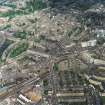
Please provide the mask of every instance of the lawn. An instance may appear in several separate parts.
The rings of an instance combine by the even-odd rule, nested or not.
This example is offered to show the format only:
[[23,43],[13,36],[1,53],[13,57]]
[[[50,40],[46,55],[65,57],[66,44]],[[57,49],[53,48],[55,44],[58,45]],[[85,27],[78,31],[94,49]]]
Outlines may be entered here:
[[27,34],[24,30],[23,32],[18,32],[14,33],[14,37],[24,39],[26,39]]
[[57,72],[59,69],[59,68],[57,63],[55,63],[53,67],[53,70]]
[[102,103],[104,105],[105,105],[105,96],[103,96],[101,97]]
[[7,3],[9,4],[3,4],[3,6],[11,7],[11,8],[15,9],[17,7],[15,6],[17,5],[13,4]]
[[16,11],[12,10],[10,11],[9,11],[5,13],[0,13],[0,17],[9,17],[10,19],[15,17],[15,16],[24,14],[24,12],[19,10]]
[[26,43],[20,43],[19,45],[10,52],[10,57],[13,58],[19,55],[23,52],[27,50],[28,46],[28,44]]

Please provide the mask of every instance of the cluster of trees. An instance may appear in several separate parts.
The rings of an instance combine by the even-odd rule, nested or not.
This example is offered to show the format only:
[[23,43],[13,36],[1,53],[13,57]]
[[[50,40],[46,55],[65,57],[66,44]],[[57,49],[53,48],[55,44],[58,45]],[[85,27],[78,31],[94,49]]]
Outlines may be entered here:
[[30,12],[34,12],[35,10],[39,10],[45,8],[46,8],[46,4],[47,3],[43,2],[43,0],[31,0],[25,3],[27,4],[26,9]]
[[46,0],[48,1],[50,6],[53,7],[57,7],[58,8],[60,6],[64,6],[69,7],[67,6],[72,7],[76,7],[74,8],[79,9],[83,11],[86,10],[96,3],[100,2],[103,0],[98,1],[100,0]]
[[10,11],[9,11],[6,13],[0,13],[0,17],[10,17],[10,19],[15,17],[16,15],[29,14],[30,12],[34,12],[36,10],[40,10],[46,8],[46,4],[47,3],[43,2],[43,0],[31,0],[27,2],[26,3],[26,7],[25,8],[21,8],[21,10],[15,10],[16,6],[11,4],[12,5],[8,5],[13,8],[15,9]]
[[97,40],[97,44],[101,45],[105,43],[105,38],[101,37],[100,36]]
[[6,40],[0,49],[0,56],[1,58],[2,54],[7,47],[12,43],[10,40]]
[[105,22],[105,14],[104,13],[90,12],[85,14],[84,15],[84,20],[86,25],[89,26],[105,26],[104,24]]

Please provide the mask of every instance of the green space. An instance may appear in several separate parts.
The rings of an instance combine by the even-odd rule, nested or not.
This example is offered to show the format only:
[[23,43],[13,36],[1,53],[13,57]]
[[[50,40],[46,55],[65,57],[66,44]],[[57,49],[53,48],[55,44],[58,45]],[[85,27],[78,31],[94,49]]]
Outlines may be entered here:
[[66,34],[69,38],[73,32],[72,29],[70,31],[69,29],[66,33]]
[[12,11],[9,11],[5,13],[0,13],[0,17],[9,17],[10,19],[15,17],[15,16],[24,14],[24,11],[19,10],[13,11],[15,10],[10,10]]
[[90,55],[92,56],[91,57],[95,58],[96,59],[100,59],[100,55],[94,53]]
[[43,83],[44,86],[48,86],[48,80],[44,80]]
[[67,31],[66,35],[70,37],[72,36],[70,35],[74,36],[78,36],[78,33],[79,35],[82,31],[82,28],[80,27],[74,27],[74,28]]
[[13,43],[12,41],[8,40],[6,40],[0,49],[0,64],[3,63],[3,62],[1,58],[1,57],[3,53],[9,45]]
[[24,39],[26,39],[27,33],[25,31],[21,32],[17,31],[19,32],[14,33],[14,37]]
[[53,67],[54,72],[55,71],[58,71],[59,69],[58,64],[56,62]]
[[23,52],[27,50],[28,46],[28,43],[25,43],[23,42],[21,43],[15,48],[11,51],[9,56],[12,58],[13,58],[19,55]]
[[10,24],[6,24],[8,25],[2,26],[1,25],[0,30],[6,30],[11,28],[11,25]]
[[2,54],[9,45],[12,44],[12,41],[8,40],[6,40],[0,49],[0,56],[1,58]]
[[81,9],[80,10],[84,12],[85,10],[86,12],[87,8],[88,10],[91,5],[92,4],[86,4],[88,3],[84,4],[80,4],[77,6]]
[[34,37],[34,42],[40,43],[41,39],[41,38]]
[[44,91],[44,95],[48,95],[48,88],[47,90],[48,84],[48,80],[46,79],[44,80],[43,81]]
[[101,96],[102,104],[103,105],[105,105],[105,96]]
[[76,36],[75,37],[79,35],[82,31],[82,28],[78,27],[75,27],[72,31],[72,36]]
[[4,4],[1,6],[5,6],[10,7],[14,9],[16,8],[16,5],[15,4],[7,3],[9,4]]
[[13,4],[6,4],[3,6],[8,6],[13,8],[13,10],[11,10],[5,13],[0,13],[0,17],[9,17],[10,19],[13,18],[18,15],[23,15],[28,14],[37,10],[40,10],[46,8],[46,3],[42,3],[44,2],[41,0],[34,0],[30,1],[26,3],[28,5],[26,7],[22,8],[19,10],[14,9],[17,7]]
[[100,37],[98,38],[97,39],[97,44],[100,45],[104,44],[105,40],[105,38]]
[[48,95],[48,90],[44,90],[44,95]]
[[75,26],[74,28],[68,31],[67,34],[69,37],[73,34],[74,30],[75,32],[77,28]]
[[34,11],[43,9],[47,7],[45,3],[44,4],[42,0],[32,0],[28,2],[27,3],[27,7],[25,9],[30,12],[34,12]]

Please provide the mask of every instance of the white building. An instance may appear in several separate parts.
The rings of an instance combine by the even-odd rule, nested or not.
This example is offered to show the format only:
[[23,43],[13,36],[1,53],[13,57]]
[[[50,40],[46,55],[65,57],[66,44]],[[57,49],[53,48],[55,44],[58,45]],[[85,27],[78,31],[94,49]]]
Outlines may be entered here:
[[97,38],[101,37],[105,37],[105,30],[101,29],[97,29],[95,30],[96,36]]
[[96,45],[97,41],[98,40],[88,40],[90,41],[82,42],[81,41],[81,46],[84,47],[94,47]]

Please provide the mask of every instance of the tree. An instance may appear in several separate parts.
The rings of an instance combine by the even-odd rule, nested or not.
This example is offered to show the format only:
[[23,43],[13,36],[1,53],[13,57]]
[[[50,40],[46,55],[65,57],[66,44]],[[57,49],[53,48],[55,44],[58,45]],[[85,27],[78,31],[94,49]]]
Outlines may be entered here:
[[53,67],[54,72],[55,71],[58,71],[59,69],[58,64],[56,62]]

